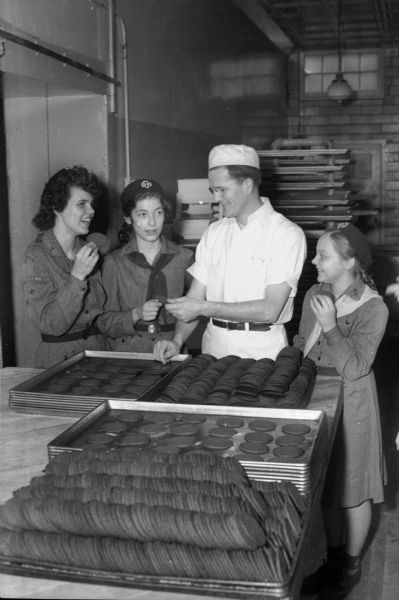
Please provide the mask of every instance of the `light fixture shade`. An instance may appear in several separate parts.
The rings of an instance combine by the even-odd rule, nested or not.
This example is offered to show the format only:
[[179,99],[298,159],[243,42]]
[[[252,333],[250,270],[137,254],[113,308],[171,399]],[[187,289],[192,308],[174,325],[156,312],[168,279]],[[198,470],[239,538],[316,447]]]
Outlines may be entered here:
[[352,89],[349,84],[344,78],[342,73],[339,72],[329,86],[326,91],[327,95],[330,99],[334,100],[339,103],[349,99],[352,95]]

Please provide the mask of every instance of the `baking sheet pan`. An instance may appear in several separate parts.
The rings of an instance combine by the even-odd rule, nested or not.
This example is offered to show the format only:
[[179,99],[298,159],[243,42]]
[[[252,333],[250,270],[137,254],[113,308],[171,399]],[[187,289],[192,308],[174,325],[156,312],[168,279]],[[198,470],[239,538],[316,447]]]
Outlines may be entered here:
[[[179,454],[203,452],[228,457],[237,457],[249,478],[261,481],[292,481],[302,494],[310,494],[317,480],[321,461],[326,451],[326,420],[324,411],[297,409],[278,409],[191,405],[182,405],[148,402],[140,400],[133,403],[127,401],[110,399],[105,401],[68,428],[48,444],[49,460],[61,452],[79,452],[93,443],[99,433],[107,440],[104,445],[108,450],[124,446],[124,435],[144,434],[148,436],[145,448],[151,448],[161,452],[164,446],[177,445]],[[291,443],[302,451],[301,457],[293,458],[278,458],[274,452],[279,445],[279,439],[286,434],[281,429],[286,425],[299,423],[308,427],[309,431],[304,436],[290,436],[298,438]],[[255,432],[252,428],[257,421],[274,424],[274,430],[270,432],[271,441],[264,446],[265,451],[252,455],[248,453],[243,457],[243,444],[247,444],[245,435]],[[230,419],[237,416],[242,422],[242,426],[233,428],[232,436],[225,436],[230,444],[228,448],[209,448],[210,438],[214,437],[213,429],[220,429],[220,419]],[[115,433],[107,423],[123,422],[132,411],[140,420],[134,423],[127,422],[126,428],[122,431]],[[196,424],[197,432],[186,431],[187,439],[175,432],[183,425],[199,417],[204,420]],[[157,428],[154,433],[147,433],[152,423],[159,423],[160,414],[173,418],[172,422]],[[138,448],[135,439],[133,446]],[[175,440],[177,436],[183,440]]]
[[90,351],[84,351],[12,388],[9,393],[9,405],[14,411],[24,413],[81,417],[108,398],[121,398],[128,400],[145,399],[149,393],[152,396],[159,393],[186,361],[190,360],[191,356],[182,354],[175,356],[166,366],[154,360],[152,353],[137,353]]

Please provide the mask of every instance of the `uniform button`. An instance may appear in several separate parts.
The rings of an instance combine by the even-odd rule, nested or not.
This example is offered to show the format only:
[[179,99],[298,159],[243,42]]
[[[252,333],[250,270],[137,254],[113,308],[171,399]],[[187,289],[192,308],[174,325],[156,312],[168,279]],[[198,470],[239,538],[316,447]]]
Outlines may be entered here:
[[89,311],[87,308],[85,311],[85,314],[88,314],[89,312]]
[[351,323],[350,320],[346,320],[345,323],[348,325]]
[[322,343],[319,341],[318,340],[317,345],[320,345]]
[[125,343],[125,338],[122,338],[121,342],[122,340],[122,343]]
[[321,360],[321,356],[320,355],[317,359],[319,362]]

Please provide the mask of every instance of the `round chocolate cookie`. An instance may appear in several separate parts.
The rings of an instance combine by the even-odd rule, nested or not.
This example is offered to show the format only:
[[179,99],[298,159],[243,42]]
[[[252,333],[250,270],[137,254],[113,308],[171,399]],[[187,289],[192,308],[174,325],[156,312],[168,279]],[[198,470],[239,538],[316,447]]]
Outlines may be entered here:
[[281,429],[283,433],[291,435],[304,435],[310,431],[311,429],[308,425],[301,423],[289,423],[285,425],[283,425]]
[[297,446],[304,442],[305,440],[304,436],[298,435],[282,435],[284,436],[280,436],[275,439],[276,444],[280,446]]
[[152,437],[156,437],[163,434],[167,431],[167,429],[165,425],[160,423],[149,423],[142,425],[140,428],[140,432],[146,434],[150,435]]
[[168,413],[160,413],[158,414],[148,415],[148,419],[152,422],[155,423],[164,424],[168,424],[173,422],[176,420],[176,416],[174,414]]
[[80,385],[86,387],[94,387],[98,386],[98,381],[97,381],[94,379],[85,379],[81,378],[79,381]]
[[215,427],[217,428],[213,428],[208,431],[208,435],[220,438],[229,438],[234,436],[237,432],[237,430],[233,428],[229,427]]
[[145,446],[149,444],[151,440],[150,436],[146,434],[140,433],[129,433],[118,439],[116,443],[123,446]]
[[118,419],[123,420],[121,421],[132,423],[136,423],[136,424],[142,421],[143,420],[143,416],[142,414],[135,411],[127,411],[119,414],[118,412]]
[[263,432],[250,432],[246,434],[245,434],[244,438],[246,442],[252,442],[250,443],[256,442],[261,443],[268,444],[273,441],[273,436],[267,433]]
[[59,384],[52,383],[52,384],[48,386],[47,391],[51,393],[63,392],[64,391],[68,389],[69,385],[68,383],[64,384],[63,383]]
[[97,431],[101,432],[110,433],[119,433],[126,430],[128,426],[124,423],[119,421],[109,421],[102,424],[102,425],[98,427]]
[[187,448],[195,445],[197,441],[196,437],[192,436],[184,435],[175,435],[164,439],[164,444],[170,445],[179,448]]
[[89,392],[89,388],[84,387],[79,385],[74,387],[70,390],[70,393],[74,395],[87,395]]
[[105,433],[94,433],[96,432],[89,434],[86,438],[86,443],[91,444],[98,444],[102,445],[107,444],[113,441],[113,437]]
[[239,428],[243,426],[244,425],[244,421],[242,418],[234,416],[227,416],[225,417],[221,417],[217,419],[216,424],[220,427],[224,427]]
[[194,413],[185,413],[181,415],[182,420],[186,423],[193,423],[191,424],[199,423],[197,424],[202,423],[206,421],[206,416]]
[[183,436],[194,436],[198,434],[200,430],[198,426],[194,424],[185,423],[181,424],[180,423],[176,423],[176,424],[170,426],[170,430],[174,435]]
[[203,438],[202,443],[206,448],[214,449],[215,450],[224,450],[229,448],[233,446],[233,442],[229,439],[223,438],[219,438],[211,436],[208,436]]
[[276,428],[276,424],[275,422],[264,419],[256,419],[249,422],[248,425],[249,428],[256,431],[261,431],[263,432],[272,431]]
[[109,379],[109,373],[107,373],[103,371],[97,371],[92,373],[92,377],[96,379],[102,380]]
[[[119,384],[107,384],[107,385],[100,387],[101,391],[109,393],[121,392],[121,391],[123,388],[123,386]],[[97,384],[98,386],[98,381]]]
[[282,446],[274,449],[273,452],[274,455],[281,458],[297,458],[303,455],[304,454],[304,450],[298,447],[294,446]]
[[265,454],[269,452],[269,448],[268,445],[260,442],[244,442],[240,444],[239,448],[241,452],[249,454]]

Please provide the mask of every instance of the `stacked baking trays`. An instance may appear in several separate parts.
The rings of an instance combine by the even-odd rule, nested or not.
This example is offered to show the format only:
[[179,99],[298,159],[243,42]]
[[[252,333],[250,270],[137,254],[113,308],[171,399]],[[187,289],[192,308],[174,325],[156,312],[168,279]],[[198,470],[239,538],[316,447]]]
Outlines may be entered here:
[[88,447],[98,447],[110,450],[125,447],[138,452],[149,449],[166,454],[214,454],[219,456],[234,457],[242,464],[249,479],[260,481],[291,481],[303,495],[312,494],[319,480],[320,470],[325,461],[327,450],[326,418],[324,411],[212,406],[174,405],[156,402],[137,401],[133,403],[121,400],[106,400],[49,443],[48,452],[50,460],[62,452],[79,452]]
[[24,413],[81,417],[108,398],[121,398],[128,400],[145,399],[150,392],[151,397],[164,387],[173,376],[191,357],[187,355],[177,355],[166,366],[154,360],[152,354],[94,351],[84,351],[48,369],[11,389],[9,395],[9,405],[14,411]]

